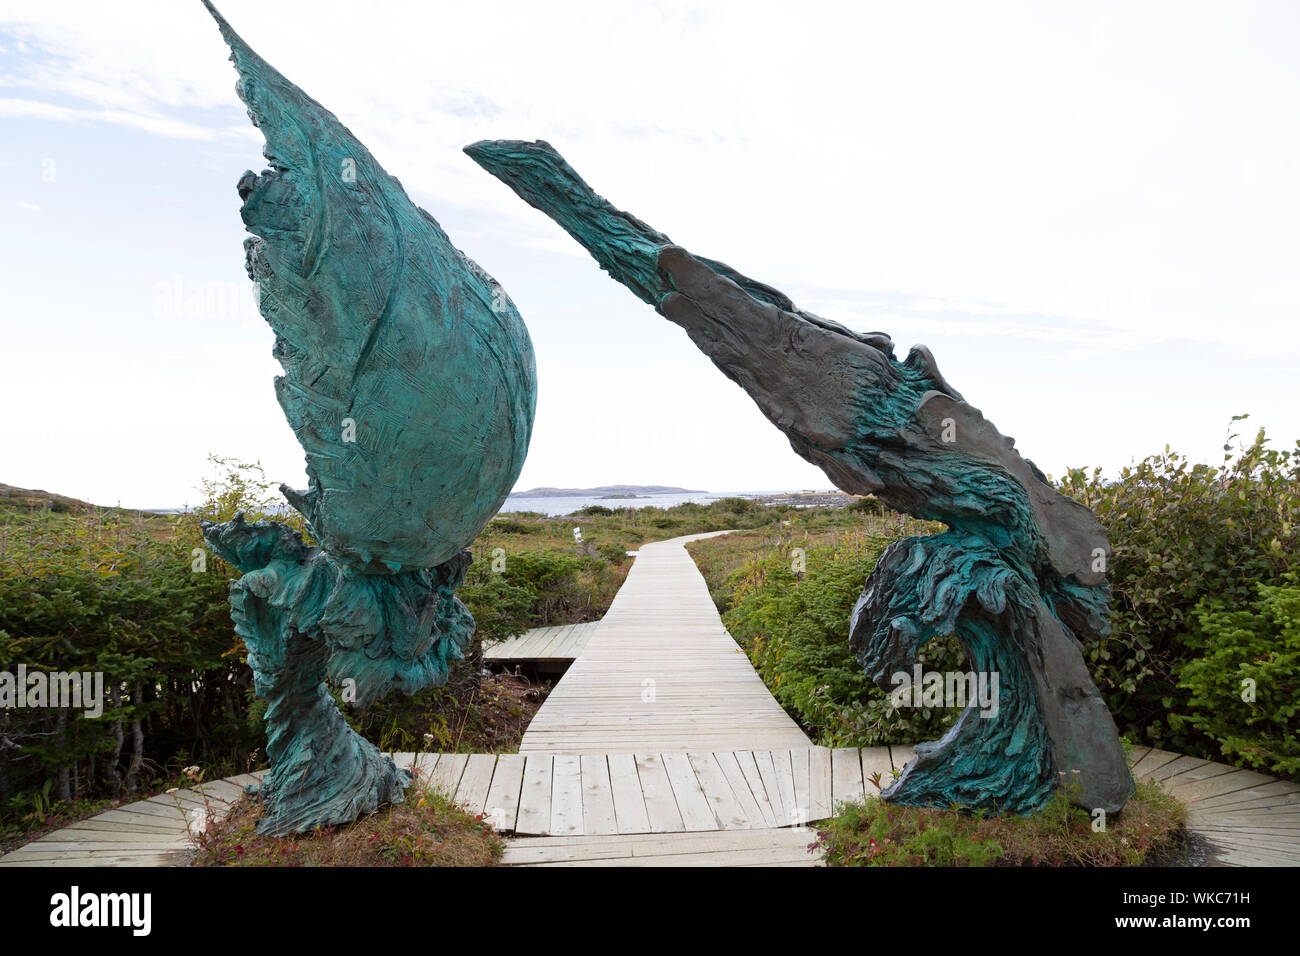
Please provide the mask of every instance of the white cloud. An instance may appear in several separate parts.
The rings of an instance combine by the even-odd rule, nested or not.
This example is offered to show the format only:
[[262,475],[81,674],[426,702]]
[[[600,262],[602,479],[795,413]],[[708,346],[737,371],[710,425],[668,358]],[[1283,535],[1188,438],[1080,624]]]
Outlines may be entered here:
[[[644,5],[491,3],[466,5],[230,2],[222,10],[254,47],[343,118],[409,187],[425,195],[499,212],[503,237],[538,217],[458,153],[461,145],[486,136],[549,138],[605,194],[685,243],[774,282],[896,291],[1014,313],[1057,315],[1130,330],[1150,339],[1187,338],[1252,353],[1262,346],[1300,354],[1300,339],[1278,342],[1272,330],[1300,314],[1300,288],[1294,280],[1300,127],[1277,118],[1300,114],[1300,81],[1286,59],[1299,17],[1295,9],[1144,6],[947,5],[911,10],[882,5]],[[32,62],[5,82],[89,101],[99,110],[50,107],[49,118],[129,123],[163,136],[215,136],[222,131],[165,115],[165,110],[231,107],[233,76],[212,23],[197,4],[85,4],[48,9],[9,3],[0,15],[10,32],[56,57]]]
[[[586,257],[574,242],[459,152],[479,138],[547,138],[603,194],[682,243],[792,293],[800,305],[855,327],[888,331],[904,349],[921,335],[965,348],[955,359],[936,349],[940,367],[966,364],[959,387],[978,404],[988,388],[987,411],[1047,467],[1079,448],[1076,460],[1113,460],[1220,428],[1219,403],[1273,396],[1246,364],[1300,358],[1300,123],[1300,77],[1294,67],[1300,8],[1286,5],[944,3],[940,4],[503,2],[436,4],[221,0],[220,9],[256,50],[340,117],[435,216],[454,206],[477,211],[475,236],[455,235],[490,272],[520,257],[539,270],[553,253]],[[11,122],[110,123],[158,136],[229,143],[256,137],[233,93],[234,75],[215,27],[197,3],[152,2],[36,4],[0,1],[6,60],[0,116]],[[1114,403],[1087,413],[1108,419],[1066,436],[1044,403],[1016,401],[996,352],[1019,341],[1105,377],[1110,363],[1143,363],[1161,375],[1161,418],[1139,408],[1134,376],[1107,386]],[[541,420],[526,479],[535,484],[582,483],[562,468],[561,435]],[[707,433],[684,409],[671,454],[685,464],[711,454]],[[556,388],[550,366],[542,368],[543,413],[577,415],[589,400]],[[712,395],[713,368],[693,361],[673,373],[684,392]],[[1174,351],[1211,366],[1217,381],[1178,381]],[[752,460],[779,470],[792,459],[775,431]],[[630,442],[611,481],[648,480]],[[1200,402],[1177,429],[1169,424],[1180,384]],[[670,469],[652,480],[699,484],[709,479]],[[572,290],[556,287],[544,307],[563,311]],[[707,472],[733,488],[744,484],[720,464]],[[748,418],[739,432],[755,441],[765,422]],[[563,354],[539,332],[538,355]],[[608,283],[592,264],[591,283]]]
[[0,98],[0,118],[13,119],[38,119],[61,122],[100,122],[133,127],[151,134],[183,139],[208,140],[218,138],[218,132],[206,127],[162,116],[107,109],[80,109],[37,101],[12,98]]

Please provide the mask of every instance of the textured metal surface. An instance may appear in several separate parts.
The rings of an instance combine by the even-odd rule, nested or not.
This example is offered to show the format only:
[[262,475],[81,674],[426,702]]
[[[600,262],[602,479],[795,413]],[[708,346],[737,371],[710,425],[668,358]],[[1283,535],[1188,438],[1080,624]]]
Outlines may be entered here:
[[210,548],[245,574],[231,589],[232,617],[247,646],[259,696],[267,699],[269,771],[260,786],[268,814],[258,829],[278,834],[345,822],[402,796],[411,776],[350,729],[326,689],[329,677],[362,704],[395,689],[409,693],[441,682],[473,633],[473,619],[454,593],[470,560],[464,550],[498,509],[519,475],[531,435],[536,391],[534,357],[526,328],[503,289],[452,245],[432,216],[412,203],[402,188],[339,121],[255,54],[210,5],[239,74],[237,91],[266,140],[267,170],[240,178],[247,269],[260,286],[260,310],[277,335],[274,353],[285,371],[275,382],[281,408],[306,453],[307,490],[280,489],[305,519],[318,547],[309,547],[283,524],[236,520],[203,531]]
[[896,670],[909,670],[917,646],[934,636],[952,633],[962,645],[973,669],[1000,672],[1000,715],[984,719],[970,710],[942,741],[917,747],[917,757],[885,795],[896,802],[1023,811],[1042,805],[1065,773],[1081,806],[1117,811],[1134,789],[1112,719],[1084,665],[1076,642],[1106,633],[1109,590],[1104,571],[1110,548],[1099,522],[1087,508],[1057,493],[1038,470],[943,378],[927,348],[916,347],[900,362],[886,333],[858,333],[799,309],[784,294],[719,262],[692,254],[596,194],[548,143],[486,140],[465,149],[478,163],[567,230],[610,275],[679,326],[725,375],[745,389],[801,456],[820,467],[843,491],[875,495],[895,509],[948,525],[946,534],[899,542],[881,560],[853,614],[850,643],[872,679],[887,689]]

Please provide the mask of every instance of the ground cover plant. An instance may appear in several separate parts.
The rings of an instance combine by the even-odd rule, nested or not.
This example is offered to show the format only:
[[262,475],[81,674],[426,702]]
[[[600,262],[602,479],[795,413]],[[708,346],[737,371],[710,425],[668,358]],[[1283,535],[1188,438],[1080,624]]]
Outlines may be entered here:
[[1072,804],[1062,790],[1042,809],[1030,815],[990,815],[951,809],[902,807],[882,802],[877,796],[843,804],[836,816],[820,825],[814,845],[828,866],[1118,866],[1177,865],[1186,856],[1186,808],[1152,781],[1144,781],[1119,815],[1107,820],[1101,828],[1088,812]]
[[490,866],[498,863],[505,846],[481,814],[469,814],[437,791],[416,786],[403,803],[382,807],[379,811],[344,826],[318,828],[310,832],[277,838],[258,834],[254,826],[263,809],[257,796],[244,796],[222,820],[210,823],[195,839],[195,850],[191,863],[196,866],[396,866],[413,867]]

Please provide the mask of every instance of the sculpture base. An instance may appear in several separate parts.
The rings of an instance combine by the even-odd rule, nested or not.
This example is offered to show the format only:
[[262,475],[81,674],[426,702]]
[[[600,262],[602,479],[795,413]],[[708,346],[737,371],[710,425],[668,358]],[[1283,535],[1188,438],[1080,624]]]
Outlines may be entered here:
[[239,516],[221,525],[203,524],[205,538],[212,551],[245,573],[231,586],[230,603],[236,632],[245,642],[257,697],[266,700],[267,754],[270,766],[259,789],[267,815],[258,821],[257,832],[277,836],[351,822],[389,803],[401,802],[412,777],[350,727],[329,691],[326,679],[353,692],[349,699],[364,705],[394,688],[409,693],[445,682],[451,662],[460,657],[474,631],[473,618],[454,594],[470,561],[467,552],[436,568],[389,574],[364,574],[336,562],[318,548],[308,547],[294,530],[274,522],[247,523]]
[[1134,788],[1115,726],[1064,623],[1055,616],[1033,576],[1007,562],[998,551],[974,536],[951,531],[895,542],[882,554],[853,613],[850,645],[866,671],[881,689],[891,688],[894,673],[910,671],[920,647],[933,637],[954,634],[975,674],[997,677],[997,708],[987,716],[971,706],[940,740],[921,744],[899,778],[881,794],[885,800],[907,805],[1025,813],[1042,807],[1063,782],[1072,801],[1090,811],[1120,812]]
[[411,772],[397,767],[391,759],[350,727],[328,692],[324,679],[325,649],[321,642],[294,633],[290,639],[281,681],[270,692],[266,718],[270,767],[259,790],[267,816],[257,821],[257,832],[277,836],[348,823],[387,804],[401,802],[411,781]]

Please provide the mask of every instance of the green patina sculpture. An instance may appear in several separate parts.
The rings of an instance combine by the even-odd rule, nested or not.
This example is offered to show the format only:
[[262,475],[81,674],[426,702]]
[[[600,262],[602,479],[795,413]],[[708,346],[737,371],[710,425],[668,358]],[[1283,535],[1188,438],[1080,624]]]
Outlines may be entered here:
[[890,690],[893,674],[911,671],[918,648],[931,637],[954,634],[976,672],[999,674],[998,714],[984,718],[973,704],[941,740],[916,746],[916,756],[882,796],[896,803],[1024,812],[1042,806],[1065,775],[1080,806],[1117,812],[1134,788],[1111,715],[1086,670],[1078,642],[1106,634],[1110,590],[1104,575],[1110,546],[1098,521],[1087,508],[1057,493],[1042,473],[944,380],[927,348],[915,347],[901,363],[884,333],[861,334],[797,308],[785,295],[714,260],[697,257],[595,193],[551,146],[543,142],[485,141],[466,148],[470,156],[569,232],[610,275],[683,329],[724,374],[744,388],[799,453],[851,494],[873,494],[896,510],[947,524],[945,533],[898,541],[884,552],[851,616],[850,645],[875,683]]
[[245,574],[231,588],[232,617],[246,645],[258,695],[265,698],[270,768],[260,788],[267,814],[258,831],[279,835],[347,821],[402,797],[411,775],[348,727],[328,691],[327,680],[352,691],[363,706],[394,689],[409,693],[442,682],[474,632],[473,618],[454,594],[470,561],[466,548],[500,507],[518,476],[529,444],[535,408],[536,376],[530,337],[513,304],[493,279],[456,249],[431,215],[411,202],[402,188],[336,118],[257,56],[205,0],[230,48],[239,76],[237,91],[266,140],[267,170],[239,180],[248,273],[260,285],[260,310],[276,334],[274,353],[285,371],[275,382],[280,406],[306,454],[308,490],[280,489],[305,519],[316,547],[280,523],[236,520],[203,528],[209,548]]

